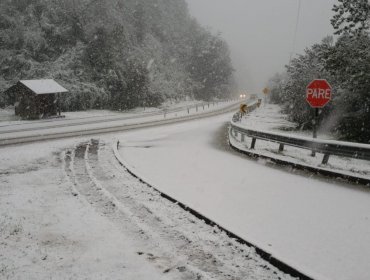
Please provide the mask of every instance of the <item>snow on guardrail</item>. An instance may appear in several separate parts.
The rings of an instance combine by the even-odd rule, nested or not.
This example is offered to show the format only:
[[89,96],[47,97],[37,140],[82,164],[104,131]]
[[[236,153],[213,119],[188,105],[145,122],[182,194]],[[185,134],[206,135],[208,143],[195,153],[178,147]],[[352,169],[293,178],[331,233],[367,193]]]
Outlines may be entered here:
[[[368,171],[364,171],[369,168],[370,154],[370,145],[366,144],[340,141],[315,139],[308,137],[264,130],[250,129],[240,124],[232,118],[229,134],[229,142],[232,147],[240,152],[255,156],[259,156],[272,159],[276,162],[286,164],[291,164],[302,169],[308,170],[326,175],[343,178],[347,180],[359,183],[366,185],[370,184],[370,175]],[[315,153],[320,153],[324,155],[320,164],[316,166],[312,164],[312,160],[302,153],[295,152],[293,157],[291,153],[286,152],[285,146],[293,147],[296,150],[310,150]],[[353,159],[361,168],[356,168],[344,166],[337,168],[329,164],[329,157],[335,156],[335,166],[337,163],[338,159],[343,161],[347,158]],[[266,146],[265,150],[262,148],[256,151],[256,140],[260,141],[280,144],[274,152],[272,146],[264,143],[260,146]]]
[[[232,121],[231,123],[233,133],[240,133],[253,139],[253,143],[255,144],[256,139],[267,141],[276,142],[282,145],[290,145],[299,148],[312,150],[319,153],[323,153],[325,155],[322,163],[327,164],[330,155],[342,156],[357,159],[361,159],[370,161],[370,145],[366,144],[354,143],[341,141],[313,139],[308,137],[300,136],[296,136],[260,130],[253,130],[245,128]],[[279,151],[282,152],[284,147],[280,146]],[[254,149],[254,145],[250,148]]]

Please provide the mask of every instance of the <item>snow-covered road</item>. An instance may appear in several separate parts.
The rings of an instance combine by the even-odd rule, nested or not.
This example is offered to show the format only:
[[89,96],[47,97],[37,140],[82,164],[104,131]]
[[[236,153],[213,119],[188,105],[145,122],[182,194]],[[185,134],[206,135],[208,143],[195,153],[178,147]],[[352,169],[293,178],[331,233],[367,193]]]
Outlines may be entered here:
[[288,169],[283,169],[261,160],[255,161],[234,152],[229,148],[227,138],[227,123],[232,114],[225,114],[217,117],[102,136],[76,138],[0,148],[0,278],[39,279],[89,278],[130,279],[284,279],[291,278],[264,261],[250,248],[240,244],[165,199],[132,176],[118,164],[111,149],[114,139],[120,139],[120,154],[133,170],[162,191],[188,205],[222,226],[271,253],[276,257],[316,279],[369,279],[368,260],[370,256],[370,192],[366,189]]
[[0,146],[13,144],[26,143],[50,139],[57,139],[102,133],[117,132],[135,128],[157,125],[165,122],[169,123],[183,120],[199,118],[209,115],[214,115],[237,108],[240,101],[228,101],[209,103],[204,103],[193,106],[180,106],[172,105],[173,107],[169,106],[162,110],[155,110],[131,112],[122,112],[124,113],[105,111],[92,113],[87,117],[85,112],[80,112],[73,114],[65,119],[61,118],[57,119],[33,121],[18,121],[0,122]]
[[95,137],[63,140],[0,148],[0,279],[172,279],[176,280],[195,279],[267,279],[293,279],[260,258],[253,248],[240,244],[215,227],[210,226],[195,217],[177,205],[169,201],[128,173],[117,161],[113,154],[112,145],[113,135]]
[[370,258],[370,190],[337,181],[318,177],[311,174],[290,169],[282,169],[264,161],[255,161],[231,151],[227,142],[227,123],[232,115],[225,115],[197,121],[124,133],[120,138],[120,154],[133,170],[159,189],[193,208],[219,224],[270,252],[278,258],[317,279],[353,279],[364,280],[370,278],[368,262]]

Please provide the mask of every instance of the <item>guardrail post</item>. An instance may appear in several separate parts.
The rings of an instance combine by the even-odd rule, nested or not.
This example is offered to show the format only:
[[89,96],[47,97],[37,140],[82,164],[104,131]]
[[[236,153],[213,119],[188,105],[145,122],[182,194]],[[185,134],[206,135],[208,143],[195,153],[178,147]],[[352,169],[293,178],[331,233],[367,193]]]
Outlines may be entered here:
[[254,149],[255,147],[256,142],[256,138],[252,138],[251,148],[249,149]]
[[330,155],[331,154],[325,154],[322,161],[322,164],[326,165],[328,162]]
[[284,144],[280,144],[279,147],[279,151],[280,153],[284,151]]

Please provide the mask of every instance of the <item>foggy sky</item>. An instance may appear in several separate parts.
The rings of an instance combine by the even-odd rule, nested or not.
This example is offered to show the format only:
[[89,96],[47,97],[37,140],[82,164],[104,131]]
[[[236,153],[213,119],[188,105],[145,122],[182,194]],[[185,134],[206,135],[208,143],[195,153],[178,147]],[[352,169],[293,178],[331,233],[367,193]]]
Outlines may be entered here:
[[[284,65],[288,64],[293,45],[297,14],[299,0],[187,0],[191,14],[196,17],[201,24],[209,27],[215,32],[220,31],[223,37],[229,44],[232,53],[233,65],[236,70],[236,76],[240,87],[249,91],[258,92],[265,86],[268,79],[275,73],[284,70]],[[331,9],[336,0],[301,0],[301,14],[299,23],[295,53],[302,53],[305,48],[321,41],[326,35],[332,35],[333,31],[330,21],[332,14]]]

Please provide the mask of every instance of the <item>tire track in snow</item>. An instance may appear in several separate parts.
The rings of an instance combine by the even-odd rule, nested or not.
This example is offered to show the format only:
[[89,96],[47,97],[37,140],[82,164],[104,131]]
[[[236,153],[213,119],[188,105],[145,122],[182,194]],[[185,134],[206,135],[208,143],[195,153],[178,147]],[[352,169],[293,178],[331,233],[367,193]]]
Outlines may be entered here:
[[131,238],[137,246],[139,255],[145,258],[172,279],[293,279],[288,275],[283,273],[258,256],[253,248],[243,245],[232,239],[216,227],[212,227],[187,212],[177,205],[163,198],[160,193],[148,187],[133,176],[117,163],[112,150],[95,139],[88,143],[81,143],[72,150],[65,153],[65,169],[66,173],[78,192],[97,212],[106,217],[119,227],[121,231]]

